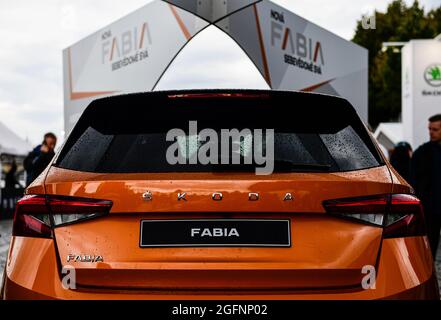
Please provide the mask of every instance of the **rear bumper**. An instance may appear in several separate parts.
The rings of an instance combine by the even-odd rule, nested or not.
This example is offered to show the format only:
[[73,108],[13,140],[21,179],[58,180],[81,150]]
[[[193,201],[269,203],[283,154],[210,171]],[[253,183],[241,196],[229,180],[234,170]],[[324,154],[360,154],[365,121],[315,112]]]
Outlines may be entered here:
[[60,299],[93,300],[98,299],[111,300],[115,299],[119,300],[126,299],[132,300],[136,299],[153,300],[329,300],[352,299],[379,299],[402,300],[439,300],[437,281],[434,273],[431,278],[425,282],[415,287],[411,288],[390,296],[378,296],[374,294],[367,297],[363,297],[358,293],[331,293],[323,294],[300,292],[275,292],[267,291],[263,293],[256,292],[232,293],[221,293],[200,291],[196,292],[173,292],[169,291],[165,292],[126,292],[94,291],[71,292],[68,294],[56,296],[48,296],[23,287],[7,279],[5,286],[5,294],[3,298],[9,300],[45,300]]
[[16,238],[12,241],[6,269],[4,286],[2,290],[4,299],[75,299],[79,300],[88,299],[131,299],[204,300],[208,299],[219,300],[269,300],[302,299],[331,300],[350,299],[354,300],[371,299],[403,299],[407,300],[428,299],[438,300],[439,296],[438,286],[435,271],[426,238],[416,237],[414,238],[384,239],[378,264],[375,289],[316,290],[240,291],[217,291],[213,290],[173,291],[168,290],[158,291],[137,290],[85,289],[67,290],[62,287],[53,241],[44,239],[39,239],[31,246],[34,247],[31,257],[28,250],[23,252],[23,239]]

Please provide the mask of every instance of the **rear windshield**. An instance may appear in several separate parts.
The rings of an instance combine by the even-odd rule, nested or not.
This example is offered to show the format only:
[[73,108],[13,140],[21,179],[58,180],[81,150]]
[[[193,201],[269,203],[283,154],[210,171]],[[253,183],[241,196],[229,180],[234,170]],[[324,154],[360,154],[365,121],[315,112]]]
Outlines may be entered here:
[[247,97],[178,97],[171,95],[145,94],[105,99],[95,102],[86,110],[69,137],[56,162],[56,166],[72,170],[101,173],[196,172],[227,172],[231,171],[248,172],[268,165],[267,161],[272,161],[272,172],[338,172],[364,169],[383,165],[382,160],[364,126],[351,106],[344,100],[322,96],[294,94],[275,96],[267,94]]

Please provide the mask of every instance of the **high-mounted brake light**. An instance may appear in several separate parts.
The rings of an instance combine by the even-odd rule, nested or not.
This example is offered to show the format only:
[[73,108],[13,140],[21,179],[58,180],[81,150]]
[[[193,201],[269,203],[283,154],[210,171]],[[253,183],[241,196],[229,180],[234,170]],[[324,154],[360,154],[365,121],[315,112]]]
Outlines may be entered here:
[[426,234],[423,210],[419,199],[412,195],[406,194],[386,194],[360,198],[353,198],[332,200],[324,201],[323,205],[328,213],[334,214],[342,217],[352,219],[380,227],[383,227],[383,237],[388,238],[415,236],[421,236]]
[[191,93],[187,94],[180,94],[168,95],[168,98],[173,99],[181,99],[183,98],[194,99],[219,98],[233,98],[254,99],[258,98],[261,99],[270,98],[270,94],[260,93],[262,94],[256,93]]
[[82,198],[48,195],[49,196],[35,195],[27,195],[17,202],[14,218],[13,233],[14,236],[34,237],[52,238],[52,228],[67,224],[73,223],[105,215],[109,212],[112,205],[112,201]]

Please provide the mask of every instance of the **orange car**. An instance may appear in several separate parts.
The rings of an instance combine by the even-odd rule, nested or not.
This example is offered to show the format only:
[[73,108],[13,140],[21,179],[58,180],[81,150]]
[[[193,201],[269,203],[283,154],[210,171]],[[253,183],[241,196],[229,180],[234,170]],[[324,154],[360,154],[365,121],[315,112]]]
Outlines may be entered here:
[[12,236],[1,293],[4,299],[383,299],[439,299],[434,265],[425,231],[422,208],[412,189],[387,163],[354,109],[345,99],[324,95],[293,92],[242,90],[157,92],[118,96],[96,100],[87,108],[52,163],[26,190],[26,196],[17,203]]

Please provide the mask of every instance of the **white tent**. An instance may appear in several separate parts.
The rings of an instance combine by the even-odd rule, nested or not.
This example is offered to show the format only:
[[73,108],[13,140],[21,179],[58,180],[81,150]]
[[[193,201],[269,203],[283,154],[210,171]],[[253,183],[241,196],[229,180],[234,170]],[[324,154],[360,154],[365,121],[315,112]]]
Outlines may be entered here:
[[0,154],[6,154],[18,156],[26,156],[30,150],[31,151],[32,147],[29,143],[21,138],[12,131],[1,122],[0,123]]

